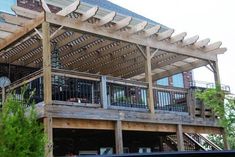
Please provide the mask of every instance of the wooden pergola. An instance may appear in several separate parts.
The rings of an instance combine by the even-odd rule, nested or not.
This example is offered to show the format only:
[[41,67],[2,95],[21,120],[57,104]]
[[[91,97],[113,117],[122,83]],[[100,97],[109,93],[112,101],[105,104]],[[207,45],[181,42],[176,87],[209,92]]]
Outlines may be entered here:
[[[227,48],[221,48],[222,41],[209,44],[210,39],[205,39],[198,41],[199,35],[187,38],[185,32],[173,35],[174,30],[149,23],[129,16],[125,16],[112,11],[107,10],[94,6],[87,5],[76,0],[71,3],[68,1],[62,0],[60,4],[53,0],[48,1],[48,5],[44,0],[41,1],[44,12],[38,12],[30,10],[17,6],[12,7],[16,15],[1,13],[0,16],[4,21],[0,24],[0,63],[4,63],[36,68],[43,68],[44,90],[44,102],[47,106],[52,103],[51,94],[51,58],[54,52],[58,52],[59,68],[97,74],[107,75],[129,79],[130,78],[148,82],[149,88],[148,92],[150,111],[154,113],[152,82],[156,80],[182,72],[187,71],[203,66],[209,65],[215,76],[217,83],[220,83],[219,79],[217,55],[225,52]],[[46,126],[50,129],[50,118],[45,118],[44,121]],[[51,5],[57,12],[51,11]]]
[[[84,5],[78,8],[80,1],[76,1],[64,8],[57,8],[62,10],[56,13],[51,13],[50,9],[44,5],[46,13],[41,13],[15,6],[11,7],[16,12],[16,16],[3,13],[0,16],[4,21],[0,26],[0,62],[29,67],[42,67],[42,59],[41,24],[45,21],[51,24],[50,31],[50,37],[52,50],[57,50],[59,53],[59,57],[61,68],[66,69],[82,71],[92,73],[97,73],[126,78],[143,79],[145,71],[144,65],[147,60],[151,60],[151,70],[153,81],[161,78],[209,64],[217,61],[217,55],[225,52],[227,48],[220,48],[221,42],[212,43],[208,45],[209,39],[198,41],[199,37],[198,35],[185,39],[186,33],[184,32],[173,36],[174,30],[172,29],[162,30],[160,25],[153,26],[147,22],[119,15],[111,10],[104,15],[100,15],[103,11],[96,6],[84,9]],[[149,54],[145,53],[146,46],[149,46]]]

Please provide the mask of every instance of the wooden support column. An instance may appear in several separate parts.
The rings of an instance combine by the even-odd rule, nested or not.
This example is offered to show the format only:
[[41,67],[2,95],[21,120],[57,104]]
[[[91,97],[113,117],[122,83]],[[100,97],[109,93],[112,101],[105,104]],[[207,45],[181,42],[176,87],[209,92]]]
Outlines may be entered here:
[[227,138],[227,134],[225,128],[222,133],[224,146],[224,150],[230,150],[230,148]]
[[123,154],[123,143],[122,128],[122,123],[119,119],[117,122],[116,120],[115,127],[115,138],[116,150],[116,154]]
[[45,105],[51,105],[52,103],[52,89],[51,72],[51,56],[50,39],[50,27],[48,22],[43,22],[42,27],[43,39],[42,37],[43,53],[43,77],[44,97],[44,101]]
[[[215,61],[213,65],[214,67],[214,76],[216,87],[217,88],[221,89],[221,84],[219,70],[218,61]],[[230,148],[227,138],[227,134],[225,129],[223,129],[223,133],[222,134],[223,138],[224,148],[225,150],[229,150]],[[223,105],[222,103],[221,105]]]
[[183,125],[179,124],[177,126],[177,133],[176,131],[177,137],[177,145],[178,151],[184,151],[184,144],[182,126]]
[[150,112],[154,114],[155,112],[154,106],[153,93],[153,87],[152,89],[153,85],[152,79],[151,64],[151,59],[150,48],[148,45],[146,48],[146,53],[145,68],[145,79],[147,83],[148,81],[148,93],[147,91],[148,95],[147,94],[148,98],[148,103]]
[[43,119],[44,127],[44,131],[47,136],[47,143],[45,147],[45,157],[53,157],[53,133],[52,122],[52,118],[45,118]]
[[106,76],[101,76],[101,81],[100,86],[101,92],[100,90],[101,94],[101,103],[104,109],[107,109],[108,108],[107,95],[107,83]]
[[214,77],[215,83],[216,85],[220,85],[221,84],[219,71],[218,62],[219,61],[215,61],[213,65],[214,65],[214,70],[213,68],[214,72]]
[[[51,57],[50,38],[50,27],[48,22],[43,22],[42,25],[42,38],[43,52],[42,57],[43,55],[43,83],[44,97],[44,101],[45,105],[52,105],[52,92],[51,65]],[[50,117],[45,117],[43,123],[44,121],[44,129],[45,133],[47,136],[47,143],[45,147],[45,156],[48,157],[53,157],[53,137],[52,132],[53,134],[52,127],[52,118]]]
[[6,94],[5,87],[3,87],[2,90],[2,106],[3,108],[3,104],[5,103],[6,98]]

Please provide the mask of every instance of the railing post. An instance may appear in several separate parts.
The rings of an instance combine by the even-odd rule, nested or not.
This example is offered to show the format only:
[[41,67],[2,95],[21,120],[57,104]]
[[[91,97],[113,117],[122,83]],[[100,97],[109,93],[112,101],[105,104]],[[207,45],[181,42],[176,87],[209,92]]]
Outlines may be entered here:
[[104,109],[107,109],[108,108],[107,95],[107,80],[106,76],[101,76],[101,80],[100,87],[101,91],[100,89],[101,95],[101,103]]
[[187,100],[188,111],[191,117],[194,118],[195,118],[195,107],[196,103],[195,92],[193,89],[188,89],[187,95],[187,99],[186,102]]
[[119,119],[117,122],[116,120],[115,127],[115,138],[116,150],[116,154],[123,154],[123,143],[122,128],[122,123]]
[[183,131],[182,126],[181,124],[177,124],[177,129],[176,133],[177,137],[177,145],[178,151],[184,151],[184,149],[185,151],[184,146]]

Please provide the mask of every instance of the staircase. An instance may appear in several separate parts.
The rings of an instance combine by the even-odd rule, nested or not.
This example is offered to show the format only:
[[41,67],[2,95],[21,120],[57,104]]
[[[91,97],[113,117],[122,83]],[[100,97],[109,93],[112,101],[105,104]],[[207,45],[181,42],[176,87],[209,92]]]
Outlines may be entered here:
[[[200,151],[217,150],[222,150],[222,149],[205,137],[199,134],[192,134],[184,133],[183,135],[184,141],[184,145],[185,151]],[[174,133],[174,135],[169,135],[164,138],[164,140],[163,147],[164,151],[177,151],[177,137]]]

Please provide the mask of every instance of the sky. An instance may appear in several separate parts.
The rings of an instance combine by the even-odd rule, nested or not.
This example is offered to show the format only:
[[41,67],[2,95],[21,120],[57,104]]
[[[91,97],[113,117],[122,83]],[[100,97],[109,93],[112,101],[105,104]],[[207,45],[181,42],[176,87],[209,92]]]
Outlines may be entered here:
[[[219,56],[219,68],[221,80],[221,84],[230,85],[232,93],[235,93],[235,0],[109,0],[112,2],[128,9],[153,20],[169,27],[175,29],[175,34],[182,32],[187,32],[187,37],[198,35],[201,37],[198,39],[210,38],[211,42],[222,41],[222,47],[225,47],[229,50],[224,54]],[[214,78],[213,73],[204,67],[194,70],[194,80],[200,81],[213,82]]]

